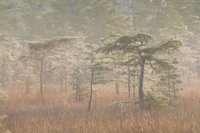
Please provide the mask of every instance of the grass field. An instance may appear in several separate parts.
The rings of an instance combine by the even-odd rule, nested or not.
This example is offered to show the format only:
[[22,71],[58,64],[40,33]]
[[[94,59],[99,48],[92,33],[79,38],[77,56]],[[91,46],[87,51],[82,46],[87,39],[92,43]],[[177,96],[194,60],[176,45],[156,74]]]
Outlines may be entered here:
[[144,110],[143,111],[132,108],[126,110],[113,106],[113,103],[117,101],[121,101],[126,99],[126,93],[119,95],[121,96],[116,96],[113,89],[113,92],[110,86],[104,86],[103,89],[97,89],[98,95],[95,96],[93,103],[93,108],[89,113],[87,110],[87,102],[78,103],[70,99],[70,92],[65,92],[65,94],[60,89],[52,88],[45,90],[45,101],[42,102],[38,100],[39,94],[36,93],[26,97],[20,89],[11,87],[6,89],[6,91],[10,99],[1,107],[1,113],[6,113],[9,117],[3,123],[5,127],[9,129],[13,133],[200,133],[200,96],[196,90],[188,90],[181,93],[180,99],[175,102],[173,107],[169,107],[160,109]]

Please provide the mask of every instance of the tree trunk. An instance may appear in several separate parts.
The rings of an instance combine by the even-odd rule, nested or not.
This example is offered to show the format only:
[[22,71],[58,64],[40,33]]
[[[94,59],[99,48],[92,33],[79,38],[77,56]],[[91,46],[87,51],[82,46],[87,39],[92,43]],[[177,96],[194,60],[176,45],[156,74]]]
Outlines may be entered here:
[[141,108],[145,107],[144,106],[144,95],[143,86],[144,74],[145,60],[146,59],[142,58],[140,60],[140,68],[139,83],[138,93],[139,99],[139,103]]
[[92,67],[91,75],[90,88],[90,95],[88,107],[88,110],[91,110],[91,107],[93,95],[93,78],[94,76],[93,69]]
[[[167,78],[168,92],[168,96],[171,97],[171,83],[170,72],[170,68],[168,66],[167,73]],[[170,62],[169,63],[170,59],[170,51],[168,49],[168,60],[167,58],[168,62],[169,64]]]
[[68,83],[67,72],[66,71],[62,73],[61,80],[61,88],[63,92],[63,94],[66,94],[67,92],[68,87]]
[[130,65],[128,65],[128,96],[130,99],[131,95],[131,78]]
[[168,96],[171,97],[171,84],[170,73],[170,69],[168,68],[167,76],[168,80],[167,78],[168,90]]
[[73,17],[73,7],[74,9],[73,4],[73,0],[67,0],[67,11],[68,19],[69,27],[73,28],[74,27],[74,23],[72,22],[73,20],[72,21]]
[[132,13],[131,14],[131,19],[132,29],[136,34],[137,30],[136,25],[136,19],[135,21],[136,17],[135,19],[136,12],[135,9],[136,5],[136,1],[134,0],[132,0],[131,3],[131,9]]
[[3,62],[1,65],[1,84],[4,89],[5,86],[5,64]]
[[26,95],[29,95],[30,89],[30,80],[29,76],[26,80]]
[[93,67],[94,63],[94,58],[93,54],[93,50],[92,48],[92,52],[91,65],[91,73],[90,86],[90,94],[88,106],[88,111],[92,110],[91,109],[92,100],[93,96],[93,87],[94,73],[94,67],[93,69],[94,65]]
[[80,88],[80,84],[79,75],[77,75],[76,84],[76,90],[77,88],[76,93],[76,100],[79,101],[81,100],[80,95],[81,95],[80,92],[81,91]]
[[119,89],[119,81],[118,80],[116,81],[115,82],[116,94],[119,95],[120,94]]
[[41,59],[40,62],[40,77],[39,75],[40,81],[40,93],[42,98],[43,96],[43,59]]
[[119,91],[119,76],[117,70],[118,72],[117,68],[117,64],[115,62],[115,87],[116,93],[118,96],[120,92]]
[[73,0],[67,0],[67,9],[68,7],[67,11],[68,9],[68,13],[70,21],[71,21],[71,18],[73,14]]
[[135,100],[136,97],[136,95],[135,92],[136,94],[135,90],[136,85],[135,82],[136,79],[134,74],[133,77],[132,83],[133,93],[133,97]]
[[65,70],[64,77],[64,86],[65,92],[68,88],[68,85],[67,72]]

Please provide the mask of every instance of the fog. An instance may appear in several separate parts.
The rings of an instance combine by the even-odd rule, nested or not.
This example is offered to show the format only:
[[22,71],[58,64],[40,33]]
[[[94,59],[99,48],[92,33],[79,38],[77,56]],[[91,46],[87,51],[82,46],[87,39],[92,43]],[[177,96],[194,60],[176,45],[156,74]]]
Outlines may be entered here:
[[200,11],[200,0],[0,0],[0,115],[0,133],[103,133],[181,133],[185,132],[194,133],[200,132],[199,123],[200,111],[200,92],[198,87],[200,79]]

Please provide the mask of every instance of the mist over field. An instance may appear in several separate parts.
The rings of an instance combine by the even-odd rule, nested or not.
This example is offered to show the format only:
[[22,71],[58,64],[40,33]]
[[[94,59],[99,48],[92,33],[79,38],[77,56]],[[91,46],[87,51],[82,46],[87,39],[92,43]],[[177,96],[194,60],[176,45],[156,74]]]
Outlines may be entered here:
[[200,133],[200,44],[200,0],[0,0],[0,133]]

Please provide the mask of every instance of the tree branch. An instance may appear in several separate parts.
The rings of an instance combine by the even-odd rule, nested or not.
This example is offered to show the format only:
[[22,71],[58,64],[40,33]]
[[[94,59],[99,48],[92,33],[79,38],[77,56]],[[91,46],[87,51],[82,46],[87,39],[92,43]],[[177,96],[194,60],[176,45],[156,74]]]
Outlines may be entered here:
[[150,66],[156,73],[160,73],[160,70],[156,68],[152,65],[150,58],[148,61],[149,61]]

